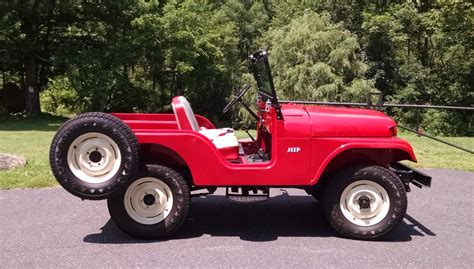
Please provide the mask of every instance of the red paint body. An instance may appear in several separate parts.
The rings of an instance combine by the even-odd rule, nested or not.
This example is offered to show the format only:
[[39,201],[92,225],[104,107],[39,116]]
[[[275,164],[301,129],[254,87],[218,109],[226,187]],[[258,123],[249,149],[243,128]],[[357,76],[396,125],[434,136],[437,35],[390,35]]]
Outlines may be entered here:
[[[196,131],[179,129],[175,114],[134,114],[118,113],[114,114],[131,127],[142,147],[142,156],[149,162],[158,161],[189,168],[194,186],[290,186],[299,187],[315,185],[324,174],[363,160],[387,167],[394,162],[402,160],[416,161],[412,148],[407,142],[396,137],[396,124],[391,118],[380,112],[362,109],[340,108],[287,104],[280,107],[284,118],[279,121],[274,107],[267,112],[259,111],[259,117],[265,120],[257,125],[257,141],[271,157],[269,161],[253,163],[248,162],[248,155],[255,152],[252,144],[247,141],[240,141],[244,151],[236,160],[227,160],[208,138]],[[196,115],[196,119],[200,127],[211,129],[215,128],[211,122],[202,116]]]

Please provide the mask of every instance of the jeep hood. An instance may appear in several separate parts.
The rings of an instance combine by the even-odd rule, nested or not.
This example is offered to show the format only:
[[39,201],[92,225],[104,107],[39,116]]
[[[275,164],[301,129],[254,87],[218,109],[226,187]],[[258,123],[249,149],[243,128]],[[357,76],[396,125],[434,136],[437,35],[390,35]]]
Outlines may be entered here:
[[285,110],[294,111],[297,106],[302,113],[304,111],[308,114],[311,127],[311,137],[390,137],[396,135],[396,124],[393,119],[381,112],[367,109],[345,108],[318,106],[300,106],[291,104],[289,105],[284,105],[282,111],[285,118]]

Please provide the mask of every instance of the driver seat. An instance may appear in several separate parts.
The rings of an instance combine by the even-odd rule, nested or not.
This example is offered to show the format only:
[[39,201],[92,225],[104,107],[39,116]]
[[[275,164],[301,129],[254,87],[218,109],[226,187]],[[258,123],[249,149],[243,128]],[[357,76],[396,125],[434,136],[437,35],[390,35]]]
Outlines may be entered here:
[[178,127],[181,130],[191,130],[200,133],[210,140],[216,147],[226,160],[233,160],[238,158],[238,153],[239,149],[238,145],[238,141],[234,133],[233,129],[229,128],[213,129],[207,129],[203,127],[200,128],[193,111],[189,103],[185,97],[181,96],[177,96],[172,99],[172,106]]

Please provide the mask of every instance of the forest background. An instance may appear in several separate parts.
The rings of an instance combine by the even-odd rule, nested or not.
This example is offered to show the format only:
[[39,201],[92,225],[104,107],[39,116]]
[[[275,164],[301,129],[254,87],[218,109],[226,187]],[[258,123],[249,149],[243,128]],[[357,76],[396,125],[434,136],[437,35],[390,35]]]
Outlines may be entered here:
[[[366,100],[367,94],[375,92],[382,93],[384,101],[394,103],[470,106],[474,104],[473,5],[467,1],[418,0],[414,1],[366,0],[255,0],[177,1],[133,0],[101,1],[83,0],[0,0],[0,84],[4,89],[0,94],[0,114],[6,110],[5,88],[18,88],[25,101],[24,114],[33,116],[43,113],[70,115],[86,111],[171,112],[170,101],[175,94],[188,97],[196,113],[202,114],[219,124],[234,122],[234,127],[245,127],[252,123],[248,113],[237,107],[230,115],[223,115],[221,111],[229,97],[243,84],[251,81],[246,64],[247,55],[258,48],[268,48],[276,86],[280,99],[354,102]],[[474,118],[470,112],[438,110],[422,110],[421,126],[438,135],[474,135]],[[417,121],[414,110],[392,110],[386,111],[401,122],[410,125]],[[246,102],[254,102],[250,95]]]

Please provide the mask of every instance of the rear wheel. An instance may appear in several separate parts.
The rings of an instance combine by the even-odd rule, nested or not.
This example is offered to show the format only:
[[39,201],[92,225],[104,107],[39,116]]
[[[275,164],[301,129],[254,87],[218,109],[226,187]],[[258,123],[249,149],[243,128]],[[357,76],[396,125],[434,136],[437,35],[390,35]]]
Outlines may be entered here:
[[378,166],[371,166],[363,167],[360,166],[347,169],[336,175],[328,184],[323,196],[323,208],[327,219],[335,230],[341,234],[347,237],[359,239],[376,239],[391,231],[402,220],[405,215],[407,207],[407,200],[405,188],[402,182],[396,174],[385,168]]
[[139,174],[137,178],[131,182],[127,187],[120,191],[111,195],[108,200],[108,208],[112,219],[119,228],[126,233],[132,236],[147,239],[152,239],[168,237],[180,228],[187,216],[190,201],[189,188],[186,182],[180,174],[171,168],[159,165],[146,165]]

